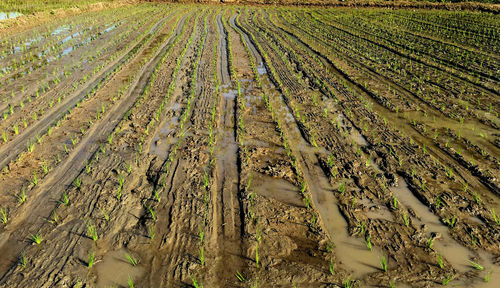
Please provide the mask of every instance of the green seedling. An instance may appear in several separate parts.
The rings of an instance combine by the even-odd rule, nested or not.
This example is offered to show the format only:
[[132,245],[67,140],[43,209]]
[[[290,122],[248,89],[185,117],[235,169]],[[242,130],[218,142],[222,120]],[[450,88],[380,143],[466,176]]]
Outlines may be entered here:
[[385,257],[383,255],[381,258],[381,266],[383,271],[386,272],[387,272],[387,261]]
[[329,253],[331,252],[334,246],[333,247],[333,243],[329,242],[326,247],[326,252]]
[[451,280],[453,279],[453,275],[448,275],[450,276],[445,277],[442,282],[443,287],[444,286],[448,285]]
[[257,268],[261,267],[259,265],[259,254],[258,250],[259,252],[258,248],[259,248],[258,246],[259,242],[256,242],[255,247],[255,254],[256,266]]
[[77,189],[80,188],[82,183],[80,179],[78,178],[77,177],[74,181],[74,185]]
[[31,182],[33,186],[36,186],[38,183],[38,177],[36,173],[34,173],[32,177],[32,181]]
[[110,216],[108,212],[101,208],[100,207],[100,211],[104,218],[106,222],[109,222],[110,220]]
[[89,237],[95,242],[98,240],[98,236],[97,227],[89,222],[88,224],[87,222],[87,228]]
[[38,233],[35,233],[37,234],[31,236],[32,243],[37,244],[37,245],[42,243],[44,239],[42,235]]
[[49,170],[49,166],[45,163],[44,162],[41,166],[43,171],[45,175],[48,174]]
[[21,191],[18,195],[16,195],[17,200],[20,205],[26,202],[26,194],[24,186],[23,188],[22,186]]
[[127,259],[132,266],[137,266],[139,264],[139,260],[132,255],[128,253],[125,254],[127,255],[125,255]]
[[58,222],[58,217],[56,211],[57,210],[53,210],[52,214],[51,212],[52,218],[47,220],[49,221],[48,222],[52,224],[57,224]]
[[480,271],[484,270],[484,267],[478,263],[473,261],[468,260],[470,261],[469,262],[473,268]]
[[344,288],[353,288],[354,286],[354,281],[349,278],[348,278],[344,280],[343,281]]
[[148,235],[151,241],[154,240],[155,236],[155,228],[154,226],[150,226],[149,228],[148,226]]
[[124,183],[124,176],[121,174],[120,173],[118,177],[119,187],[123,187]]
[[367,235],[366,239],[365,240],[367,248],[371,251],[372,251],[372,245],[370,235]]
[[4,224],[7,224],[8,220],[8,216],[6,210],[5,210],[2,208],[0,208],[0,222]]
[[491,213],[495,223],[500,226],[500,218],[496,213],[494,208],[492,208],[491,211]]
[[134,288],[134,285],[133,280],[129,275],[128,282],[129,288]]
[[428,239],[427,244],[426,243],[427,248],[431,249],[433,245],[434,241],[434,237],[433,239],[432,237]]
[[442,269],[444,268],[444,264],[443,257],[440,255],[436,255],[436,260],[438,264],[438,266]]
[[346,190],[346,186],[345,182],[341,182],[339,186],[339,191],[342,193],[340,194],[344,194]]
[[492,274],[493,271],[490,270],[485,276],[484,281],[486,283],[488,283],[490,281]]
[[27,260],[25,252],[23,251],[20,256],[19,259],[19,263],[22,268],[26,268],[27,264]]
[[203,286],[197,282],[198,281],[194,278],[196,277],[190,276],[192,283],[193,281],[193,286],[196,288],[202,288]]
[[155,198],[158,203],[162,202],[161,201],[161,198],[159,194],[158,189],[154,189],[153,191],[154,195]]
[[404,212],[403,215],[403,221],[405,226],[408,227],[409,227],[410,221],[408,216],[406,212]]
[[244,276],[238,271],[235,273],[236,278],[241,282],[244,282],[245,280]]
[[69,206],[69,198],[66,191],[63,191],[60,202],[66,206]]
[[88,258],[88,268],[92,268],[93,265],[95,260],[95,254],[94,252],[90,252]]
[[199,249],[200,259],[201,266],[204,266],[205,261],[204,254],[204,248],[202,245]]
[[157,219],[154,211],[152,207],[150,206],[147,207],[147,208],[150,214],[152,219],[154,220],[152,221],[156,221]]

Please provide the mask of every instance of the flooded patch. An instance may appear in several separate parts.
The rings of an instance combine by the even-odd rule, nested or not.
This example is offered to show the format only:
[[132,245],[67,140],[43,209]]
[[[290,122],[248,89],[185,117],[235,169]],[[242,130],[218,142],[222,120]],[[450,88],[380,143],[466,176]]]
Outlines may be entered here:
[[130,253],[124,249],[120,249],[120,250],[109,252],[104,256],[102,261],[96,264],[95,268],[97,272],[97,283],[96,287],[113,287],[117,286],[122,287],[129,287],[128,281],[130,277],[131,280],[139,278],[145,271],[140,265],[140,263],[136,266],[131,265],[127,259],[125,254]]
[[[150,145],[149,149],[149,153],[154,154],[162,158],[166,158],[170,147],[176,140],[172,135],[179,122],[179,116],[172,116],[171,120],[167,120],[160,123],[158,132],[155,135]],[[173,112],[177,112],[182,106],[177,102],[175,102],[170,109]]]
[[[304,170],[304,177],[309,185],[309,189],[312,195],[312,200],[314,207],[318,210],[323,224],[335,246],[335,254],[341,265],[347,269],[353,277],[359,277],[379,270],[381,254],[376,247],[371,252],[362,240],[357,238],[351,237],[348,232],[348,225],[338,207],[334,192],[328,180],[321,169],[318,165],[313,165]],[[315,155],[319,151],[310,146],[302,136],[297,123],[294,118],[291,110],[286,104],[282,95],[273,91],[277,91],[267,76],[267,70],[263,67],[262,82],[264,86],[275,93],[268,96],[278,114],[280,119],[284,120],[287,127],[289,140],[294,146],[294,150],[303,153],[303,156],[313,161],[317,159]],[[302,162],[305,158],[298,160]]]
[[285,180],[280,178],[276,178],[269,176],[260,174],[252,180],[254,189],[253,187],[254,192],[260,195],[277,200],[284,203],[295,206],[303,208],[304,204],[300,196],[298,188],[292,184]]
[[22,14],[18,12],[0,12],[0,21],[9,19],[13,19],[23,15],[24,14]]
[[238,95],[238,91],[235,89],[230,89],[231,85],[223,85],[221,86],[222,96],[226,99],[234,100],[237,95]]
[[348,225],[340,211],[337,204],[337,200],[327,178],[323,175],[319,173],[316,175],[307,175],[307,177],[316,181],[307,181],[310,185],[310,190],[313,195],[312,199],[316,208],[320,211],[321,218],[329,235],[335,246],[334,250],[337,258],[343,266],[350,272],[353,277],[360,277],[369,273],[375,272],[380,270],[380,261],[382,254],[375,246],[371,252],[360,238],[351,237],[348,233]]
[[392,221],[393,217],[391,213],[388,208],[384,205],[378,205],[374,203],[368,199],[364,198],[366,199],[361,199],[357,200],[357,203],[362,205],[368,208],[368,211],[364,213],[367,218],[372,219],[376,219],[388,221]]
[[465,247],[462,246],[452,239],[447,227],[441,223],[438,217],[430,211],[428,207],[421,203],[408,188],[406,181],[400,177],[398,181],[398,186],[391,188],[391,190],[401,203],[408,207],[412,208],[420,219],[412,219],[412,221],[416,221],[420,225],[425,225],[429,234],[428,236],[431,237],[430,233],[434,233],[438,235],[435,240],[433,248],[435,250],[451,263],[453,267],[461,272],[466,272],[470,270],[469,260],[473,257],[472,252]]
[[351,138],[357,145],[365,147],[369,144],[368,143],[363,135],[350,123],[348,121],[342,113],[340,113],[337,117],[337,122],[341,128],[348,131]]
[[169,147],[175,142],[175,138],[170,134],[174,131],[178,124],[179,120],[177,116],[173,116],[170,120],[165,122],[160,125],[159,130],[154,137],[149,149],[149,153],[154,154],[160,157],[165,158],[167,157],[167,152],[169,151]]
[[259,75],[263,75],[267,73],[266,67],[265,69],[263,62],[262,64],[262,62],[258,65],[257,69],[257,73],[258,71]]
[[[484,267],[484,271],[478,271],[476,282],[474,283],[474,287],[483,288],[495,288],[499,287],[500,279],[500,266],[494,264],[491,255],[482,251],[479,254],[479,264]],[[485,279],[489,279],[486,283]]]

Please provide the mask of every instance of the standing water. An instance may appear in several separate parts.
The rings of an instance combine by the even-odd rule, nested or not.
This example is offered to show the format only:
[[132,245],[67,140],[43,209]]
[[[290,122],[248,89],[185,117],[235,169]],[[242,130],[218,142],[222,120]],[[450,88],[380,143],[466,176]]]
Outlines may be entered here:
[[10,19],[16,18],[23,15],[23,14],[16,12],[0,12],[0,21]]

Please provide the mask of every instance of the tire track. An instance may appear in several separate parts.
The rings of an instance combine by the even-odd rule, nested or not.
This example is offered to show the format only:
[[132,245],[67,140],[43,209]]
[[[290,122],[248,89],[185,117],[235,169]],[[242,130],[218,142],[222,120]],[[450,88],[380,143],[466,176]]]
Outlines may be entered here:
[[216,20],[217,24],[217,28],[219,32],[220,41],[218,47],[218,55],[219,71],[222,81],[222,85],[230,85],[231,81],[229,70],[227,50],[227,35],[224,28],[222,21],[222,15],[218,14]]
[[[291,109],[287,104],[283,95],[276,93],[277,89],[272,83],[266,74],[269,67],[260,54],[259,50],[255,47],[253,41],[246,43],[254,55],[259,55],[256,59],[256,63],[263,63],[266,68],[261,68],[263,81],[265,92],[268,96],[273,107],[275,107],[274,111],[282,121],[284,130],[290,143],[291,150],[297,160],[297,166],[301,168],[303,178],[312,196],[313,206],[318,213],[319,222],[335,245],[335,253],[341,264],[357,276],[361,276],[368,273],[375,272],[379,261],[378,252],[364,249],[364,243],[348,234],[348,223],[338,208],[338,204],[329,181],[321,168],[318,157],[324,153],[319,149],[314,149],[304,138],[300,128]],[[234,23],[234,17],[230,20]],[[248,34],[243,30],[244,35]],[[239,25],[238,28],[244,30]],[[357,259],[363,259],[361,262]],[[245,39],[249,39],[248,35]]]
[[[39,121],[25,130],[13,140],[4,145],[0,146],[0,155],[4,156],[2,160],[0,160],[0,170],[4,167],[26,149],[25,144],[28,142],[33,142],[36,140],[36,136],[43,134],[62,117],[67,113],[68,109],[75,106],[77,102],[81,101],[89,93],[94,89],[96,89],[101,82],[118,67],[126,62],[132,53],[141,47],[146,36],[139,42],[139,43],[132,47],[120,58],[116,60],[105,70],[100,74],[94,77],[86,86],[81,88],[71,97],[67,97],[60,107],[54,110],[44,118]],[[148,34],[153,35],[157,32],[164,22],[173,16],[169,15],[156,23],[150,30]]]
[[[37,226],[41,218],[46,215],[50,215],[52,207],[46,203],[52,199],[58,199],[60,192],[72,184],[73,180],[79,175],[94,152],[116,126],[122,118],[124,114],[134,105],[139,98],[148,82],[156,66],[169,46],[180,33],[184,22],[187,16],[184,16],[175,30],[175,34],[170,36],[160,47],[149,61],[139,73],[141,76],[136,78],[130,87],[132,87],[120,103],[114,106],[104,118],[100,125],[93,125],[79,144],[77,149],[73,150],[64,164],[60,165],[48,176],[44,182],[37,187],[37,199],[28,203],[17,217],[13,219],[7,227],[10,232],[16,230],[22,224],[25,230],[31,230],[33,226]],[[4,245],[0,249],[0,251],[8,251],[4,249],[19,251],[25,236],[22,232],[16,235],[11,234],[6,243],[15,245],[17,249]],[[8,253],[11,255],[12,251]]]

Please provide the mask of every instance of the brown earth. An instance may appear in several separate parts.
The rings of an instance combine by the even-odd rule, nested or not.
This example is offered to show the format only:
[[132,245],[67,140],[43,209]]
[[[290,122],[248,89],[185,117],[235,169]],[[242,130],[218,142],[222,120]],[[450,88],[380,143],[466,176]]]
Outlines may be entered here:
[[[5,53],[0,60],[1,76],[0,173],[0,287],[433,287],[495,287],[500,278],[500,206],[498,177],[500,169],[498,55],[498,18],[491,14],[419,10],[410,15],[408,10],[190,5],[163,4],[114,7],[59,18],[56,23],[44,22],[6,29],[7,41],[0,42]],[[464,21],[471,24],[465,28],[457,25]]]

